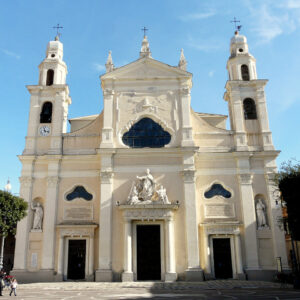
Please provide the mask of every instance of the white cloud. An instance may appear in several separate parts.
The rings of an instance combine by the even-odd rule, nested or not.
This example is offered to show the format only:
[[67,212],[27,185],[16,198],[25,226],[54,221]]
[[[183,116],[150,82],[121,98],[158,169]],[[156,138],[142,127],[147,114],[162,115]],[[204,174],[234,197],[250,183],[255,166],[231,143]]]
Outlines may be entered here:
[[206,40],[200,39],[196,39],[190,35],[188,35],[187,40],[187,45],[192,48],[202,51],[207,52],[211,51],[215,51],[221,48],[222,46],[220,42],[221,41],[218,41],[210,39],[204,39]]
[[288,0],[285,4],[284,6],[289,9],[296,9],[300,8],[300,0]]
[[1,49],[2,52],[8,56],[15,57],[13,58],[20,59],[21,57],[21,56],[13,52],[6,49]]
[[280,35],[293,32],[300,24],[299,19],[299,15],[295,14],[295,8],[300,8],[300,0],[289,0],[284,3],[286,4],[280,4],[269,1],[265,1],[259,6],[254,7],[252,1],[245,0],[244,2],[249,10],[250,14],[250,18],[252,23],[252,29],[260,40],[258,44],[263,44],[268,43]]
[[216,13],[216,12],[211,10],[211,11],[206,12],[198,13],[187,14],[179,17],[180,20],[183,21],[187,22],[190,21],[205,19],[209,18],[217,14]]
[[101,72],[99,71],[103,71],[106,70],[105,66],[101,64],[97,63],[95,63],[94,62],[93,67],[95,70]]
[[215,72],[216,71],[212,70],[210,71],[209,71],[208,75],[209,77],[213,77]]

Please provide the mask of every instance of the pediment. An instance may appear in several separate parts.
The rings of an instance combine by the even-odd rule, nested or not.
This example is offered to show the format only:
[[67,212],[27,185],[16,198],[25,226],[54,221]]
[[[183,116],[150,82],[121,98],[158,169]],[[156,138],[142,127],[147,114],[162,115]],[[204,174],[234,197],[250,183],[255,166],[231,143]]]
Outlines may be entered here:
[[102,80],[111,79],[127,79],[132,80],[159,78],[163,79],[166,78],[180,78],[178,77],[188,78],[192,77],[192,74],[176,67],[171,66],[153,59],[151,58],[142,58],[129,64],[119,68],[100,77]]

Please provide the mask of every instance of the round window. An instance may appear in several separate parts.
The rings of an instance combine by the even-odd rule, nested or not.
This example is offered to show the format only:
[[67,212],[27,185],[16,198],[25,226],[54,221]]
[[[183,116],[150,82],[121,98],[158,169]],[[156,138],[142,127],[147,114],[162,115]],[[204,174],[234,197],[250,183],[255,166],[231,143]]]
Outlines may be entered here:
[[52,54],[51,57],[55,57],[55,54]]
[[239,52],[243,52],[243,49],[241,48],[239,48]]

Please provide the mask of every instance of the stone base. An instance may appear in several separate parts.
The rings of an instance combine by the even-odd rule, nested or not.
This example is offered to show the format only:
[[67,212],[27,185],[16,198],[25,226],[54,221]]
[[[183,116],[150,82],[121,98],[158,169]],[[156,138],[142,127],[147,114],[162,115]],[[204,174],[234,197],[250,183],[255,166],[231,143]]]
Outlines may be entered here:
[[43,282],[51,282],[55,281],[55,279],[54,270],[41,270],[33,272],[34,271],[20,270],[15,269],[10,272],[10,275],[16,277],[18,282],[21,283]]
[[246,280],[246,274],[244,273],[241,273],[237,274],[237,275],[236,279],[241,280]]
[[112,270],[108,270],[98,269],[100,270],[96,270],[95,275],[95,281],[98,282],[112,282],[113,280],[113,274]]
[[165,273],[165,282],[175,282],[177,279],[177,273]]
[[122,275],[122,282],[132,282],[134,281],[134,277],[132,272],[123,272]]
[[276,270],[265,270],[259,269],[255,270],[251,269],[252,270],[247,269],[245,270],[246,274],[248,280],[268,281],[273,281],[274,279],[274,277],[277,272]]
[[201,268],[190,268],[185,271],[186,279],[186,281],[194,281],[194,282],[198,281],[202,281],[204,280],[203,271]]

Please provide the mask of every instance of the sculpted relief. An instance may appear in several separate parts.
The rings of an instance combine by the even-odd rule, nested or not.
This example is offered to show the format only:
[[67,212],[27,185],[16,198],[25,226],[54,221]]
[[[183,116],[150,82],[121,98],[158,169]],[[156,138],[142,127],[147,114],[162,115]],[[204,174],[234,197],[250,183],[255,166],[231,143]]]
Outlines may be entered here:
[[132,183],[132,187],[130,193],[128,197],[127,204],[133,205],[140,204],[170,204],[167,195],[166,190],[161,184],[159,190],[156,186],[156,182],[151,174],[149,169],[146,170],[146,175],[142,176],[136,176],[137,180]]

